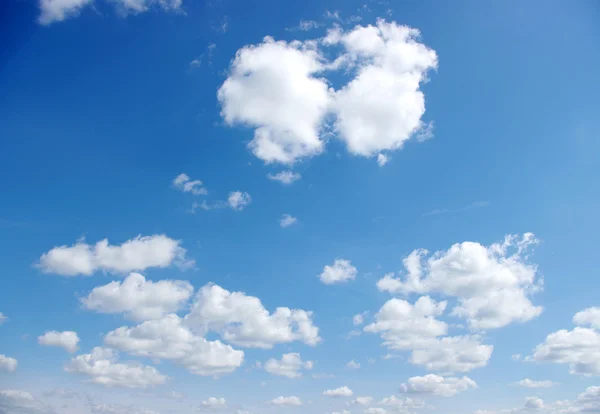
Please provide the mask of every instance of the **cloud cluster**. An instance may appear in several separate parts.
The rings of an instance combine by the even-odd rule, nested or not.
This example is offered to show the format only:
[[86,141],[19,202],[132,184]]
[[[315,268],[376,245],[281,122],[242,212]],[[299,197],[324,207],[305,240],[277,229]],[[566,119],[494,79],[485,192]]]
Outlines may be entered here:
[[133,271],[142,271],[149,268],[156,267],[162,268],[175,265],[181,268],[187,268],[194,265],[194,261],[186,258],[186,250],[181,246],[181,242],[170,238],[164,235],[140,236],[129,240],[120,245],[110,245],[107,239],[102,240],[93,245],[80,241],[70,247],[66,245],[55,247],[41,256],[38,265],[41,270],[46,273],[53,273],[65,276],[74,276],[83,275],[87,276],[100,271],[121,274]]
[[[245,125],[254,128],[254,137],[249,146],[255,156],[267,163],[292,164],[301,159],[314,156],[322,152],[325,146],[324,131],[329,127],[327,119],[331,116],[336,136],[344,142],[351,153],[369,157],[401,148],[405,141],[427,128],[421,119],[425,111],[424,96],[420,89],[420,84],[427,80],[427,72],[437,67],[437,54],[419,41],[419,30],[380,20],[374,25],[358,26],[346,33],[338,26],[328,31],[327,36],[322,39],[286,42],[267,37],[259,44],[246,46],[239,50],[231,64],[228,76],[217,93],[222,109],[221,113],[226,123]],[[354,77],[336,91],[325,77],[344,69]],[[325,59],[325,51],[337,53],[337,57],[332,60]],[[379,162],[383,165],[387,159],[383,154]]]

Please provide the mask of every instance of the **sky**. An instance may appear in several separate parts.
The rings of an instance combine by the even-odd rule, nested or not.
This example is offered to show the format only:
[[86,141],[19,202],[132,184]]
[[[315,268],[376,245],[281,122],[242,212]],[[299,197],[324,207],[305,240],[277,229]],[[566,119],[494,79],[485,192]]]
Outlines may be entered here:
[[0,5],[0,254],[0,414],[302,414],[472,413],[476,414],[599,413],[600,405],[600,311],[597,250],[600,240],[600,82],[600,4],[594,0],[415,1],[331,0],[306,2],[209,0],[7,0]]

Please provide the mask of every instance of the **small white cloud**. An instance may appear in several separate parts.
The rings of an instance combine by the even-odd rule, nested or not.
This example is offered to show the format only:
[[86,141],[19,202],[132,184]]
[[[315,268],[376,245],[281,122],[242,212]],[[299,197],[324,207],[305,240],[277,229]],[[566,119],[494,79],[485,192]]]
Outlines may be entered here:
[[[177,189],[183,192],[188,192],[195,195],[205,195],[208,193],[207,189],[203,187],[202,181],[198,180],[191,180],[187,174],[183,173],[176,177],[173,181],[173,186]],[[191,64],[197,62],[197,66],[201,63],[195,60],[190,63],[190,67],[198,67]]]
[[264,365],[265,371],[275,375],[284,376],[290,378],[298,378],[302,376],[301,369],[311,370],[314,364],[313,361],[302,361],[301,357],[299,353],[289,353],[282,356],[281,360],[277,360],[273,358],[269,359]]
[[363,324],[364,322],[364,317],[366,316],[367,312],[365,312],[358,314],[354,315],[353,320],[353,322],[354,326],[358,326]]
[[284,228],[288,227],[296,223],[297,223],[297,218],[292,216],[288,214],[283,214],[279,221],[280,226]]
[[201,402],[202,407],[211,408],[213,409],[218,408],[227,408],[227,406],[225,398],[221,398],[211,397]]
[[370,396],[359,396],[352,400],[352,404],[363,406],[367,406],[371,404],[373,400],[374,399]]
[[349,388],[347,386],[343,386],[336,389],[332,389],[324,391],[322,395],[329,397],[350,397],[353,395],[353,391]]
[[278,397],[268,402],[273,405],[284,406],[300,406],[303,404],[302,403],[301,399],[295,396],[289,396],[287,397],[281,396]]
[[252,200],[250,195],[246,192],[236,191],[232,191],[234,192],[230,192],[227,201],[228,204],[231,209],[239,211],[243,210],[246,206],[250,204]]
[[537,381],[527,378],[517,382],[516,385],[517,385],[528,388],[546,388],[551,387],[556,385],[557,384],[553,382],[548,380]]
[[301,179],[301,174],[289,170],[285,171],[282,171],[276,174],[270,174],[272,173],[267,174],[267,178],[274,181],[278,181],[286,185],[292,184],[292,183]]
[[537,397],[527,397],[525,405],[525,409],[528,410],[540,410],[544,408],[544,404],[543,400]]
[[344,366],[348,369],[352,369],[353,370],[358,369],[361,367],[360,363],[355,362],[357,361],[351,360]]
[[7,355],[0,354],[0,372],[4,371],[7,372],[14,372],[16,369],[18,364],[16,359],[9,357],[5,356]]
[[522,359],[522,355],[520,354],[513,354],[511,357],[512,360],[515,361],[521,361]]
[[40,15],[38,19],[38,22],[43,25],[48,25],[53,23],[62,21],[66,19],[78,16],[82,9],[87,5],[91,4],[94,0],[40,0],[39,3],[40,11]]
[[450,397],[467,390],[477,388],[477,384],[471,379],[465,376],[461,378],[455,377],[443,377],[438,375],[430,374],[429,375],[412,377],[405,383],[400,386],[400,391],[404,393],[429,394],[446,397]]
[[390,158],[386,155],[381,153],[379,153],[377,157],[377,161],[378,165],[382,167],[383,166],[388,163],[389,159]]
[[202,63],[202,58],[200,57],[198,58],[196,58],[189,62],[189,67],[193,69],[196,68],[200,67]]
[[325,284],[329,284],[342,283],[355,279],[357,273],[357,269],[353,266],[349,260],[341,259],[335,259],[333,266],[326,265],[323,270],[323,271],[319,276],[320,280]]
[[70,353],[75,353],[78,349],[78,344],[80,340],[76,332],[72,331],[67,331],[59,332],[55,331],[46,332],[44,335],[38,337],[38,342],[40,345],[61,347]]

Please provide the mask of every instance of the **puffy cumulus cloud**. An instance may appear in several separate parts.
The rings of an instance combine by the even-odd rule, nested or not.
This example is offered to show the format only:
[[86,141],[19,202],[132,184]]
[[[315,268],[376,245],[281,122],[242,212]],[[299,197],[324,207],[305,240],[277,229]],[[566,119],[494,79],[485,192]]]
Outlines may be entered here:
[[549,380],[543,380],[539,381],[528,379],[530,378],[526,378],[524,379],[519,381],[514,385],[516,385],[528,388],[547,388],[555,385],[557,384]]
[[420,34],[418,30],[379,20],[376,26],[358,26],[344,34],[339,27],[330,31],[324,43],[342,45],[346,51],[344,62],[358,68],[356,77],[335,94],[333,109],[336,115],[335,128],[351,153],[366,156],[375,156],[383,150],[394,150],[399,148],[413,135],[425,127],[421,119],[425,111],[425,99],[419,85],[426,80],[428,70],[437,68],[437,54],[419,41]]
[[537,276],[537,266],[527,263],[527,253],[530,247],[538,242],[532,233],[526,233],[522,236],[508,235],[502,243],[495,243],[487,247],[475,242],[465,242],[456,244],[446,251],[439,251],[425,259],[428,252],[422,249],[413,251],[404,261],[406,274],[403,280],[387,275],[377,283],[378,289],[392,293],[426,293],[433,292],[457,298],[459,303],[452,309],[452,315],[466,319],[470,328],[475,330],[499,328],[514,322],[525,322],[539,315],[542,311],[542,307],[533,305],[529,296],[541,289],[542,281]]
[[187,302],[194,290],[192,285],[188,281],[170,280],[162,280],[154,282],[145,279],[143,275],[136,273],[132,273],[121,282],[115,281],[93,289],[88,296],[80,299],[82,304],[85,309],[107,314],[124,313],[127,318],[139,321],[161,318],[167,314],[175,312],[182,308]]
[[353,395],[353,391],[349,388],[347,386],[343,386],[338,388],[334,389],[327,390],[323,392],[323,396],[332,397],[350,397]]
[[7,356],[2,354],[0,354],[0,372],[4,371],[7,372],[13,372],[16,370],[18,363],[16,359]]
[[272,173],[267,174],[267,178],[274,181],[277,181],[285,185],[293,184],[292,183],[301,179],[301,174],[297,173],[288,170],[286,171],[282,171],[276,174],[270,174]]
[[172,183],[175,188],[183,192],[188,192],[195,195],[205,195],[209,192],[203,186],[202,181],[198,180],[192,180],[186,173],[182,173],[175,178]]
[[408,381],[400,386],[400,391],[404,393],[429,394],[446,397],[450,397],[473,388],[477,388],[477,384],[471,379],[465,376],[461,378],[455,377],[444,377],[432,374],[427,375],[408,378]]
[[56,410],[37,399],[31,394],[28,392],[20,390],[15,390],[5,389],[0,391],[0,412],[4,414],[56,414]]
[[265,308],[259,298],[247,295],[242,292],[231,292],[213,284],[207,284],[197,294],[190,313],[186,317],[186,323],[194,330],[205,332],[212,330],[218,332],[224,340],[239,346],[270,349],[277,344],[300,341],[313,346],[322,341],[318,334],[319,329],[312,323],[312,312],[284,307],[279,307],[272,314]]
[[320,280],[325,284],[329,284],[343,283],[355,279],[357,273],[357,269],[353,266],[349,260],[341,259],[336,259],[333,265],[326,265],[323,270],[323,271],[319,276]]
[[159,412],[135,406],[130,405],[112,404],[103,404],[91,403],[90,408],[91,414],[159,414]]
[[[357,26],[346,34],[338,27],[329,31],[324,39],[286,42],[267,37],[260,44],[246,46],[239,50],[231,64],[228,77],[219,90],[218,97],[222,107],[221,114],[228,124],[240,124],[255,128],[254,137],[249,146],[256,156],[267,163],[277,162],[287,164],[322,153],[324,147],[323,132],[330,129],[327,123],[332,118],[337,136],[345,143],[351,153],[370,157],[379,155],[378,162],[383,165],[388,159],[380,151],[400,149],[411,136],[421,137],[431,134],[430,127],[420,119],[425,111],[425,100],[419,85],[427,80],[427,72],[437,67],[437,53],[419,42],[419,30],[380,20],[375,26]],[[330,87],[325,76],[345,68],[353,79],[336,91]],[[325,59],[323,51],[337,45],[334,51],[338,55],[331,61]]]
[[221,114],[228,124],[238,123],[255,128],[254,137],[249,146],[255,156],[267,163],[275,162],[291,164],[300,158],[312,156],[322,152],[324,143],[319,137],[322,122],[327,112],[331,97],[327,82],[320,78],[315,75],[324,69],[323,58],[316,49],[314,42],[292,42],[276,41],[270,37],[265,37],[262,43],[243,47],[236,54],[230,68],[228,77],[218,91],[218,99],[222,107]]
[[314,364],[313,361],[302,361],[301,357],[299,353],[288,353],[281,356],[283,357],[279,360],[272,358],[266,361],[264,365],[265,371],[275,375],[284,376],[291,378],[297,378],[302,376],[301,370],[305,369],[308,370],[312,369]]
[[109,387],[142,388],[163,384],[168,378],[161,374],[154,367],[142,365],[134,362],[118,363],[118,353],[112,349],[97,347],[89,354],[84,354],[74,357],[65,367],[66,372],[83,375],[89,377],[89,382]]
[[223,398],[209,397],[208,399],[201,402],[202,407],[211,408],[213,409],[218,408],[227,408],[227,404],[225,398]]
[[40,0],[39,2],[40,14],[38,20],[39,23],[43,25],[48,25],[53,23],[62,21],[69,18],[78,16],[82,9],[93,2],[93,0]]
[[540,410],[544,408],[544,404],[543,400],[538,397],[527,397],[526,402],[524,408],[527,410]]
[[147,321],[135,327],[121,327],[108,333],[104,339],[105,344],[135,356],[147,357],[159,360],[170,360],[184,367],[194,374],[206,376],[214,376],[229,373],[241,366],[245,353],[219,341],[209,341],[202,337],[194,334],[184,323],[183,319],[174,314],[170,314],[161,319]]
[[465,335],[465,336],[446,337],[437,339],[421,349],[417,349],[413,350],[410,360],[412,364],[425,366],[429,371],[448,372],[467,372],[485,366],[489,360],[493,351],[493,346],[482,344],[478,336]]
[[303,404],[302,403],[301,399],[295,396],[279,396],[269,401],[269,404],[280,406],[300,406]]
[[600,307],[591,307],[579,312],[574,315],[573,319],[573,323],[579,326],[590,326],[595,329],[600,330]]
[[[563,329],[552,333],[547,336],[544,342],[536,346],[532,356],[526,357],[526,360],[532,360],[542,362],[549,362],[569,365],[571,374],[588,375],[600,375],[600,330],[578,326],[571,331]],[[576,314],[573,319],[574,324],[583,324],[596,326],[595,311],[596,308],[589,308]]]
[[286,228],[296,223],[297,223],[297,218],[292,216],[289,214],[283,214],[279,221],[279,223],[282,228]]
[[40,345],[61,347],[70,353],[75,353],[78,349],[78,344],[80,340],[77,333],[73,331],[65,331],[61,332],[55,331],[50,331],[38,337],[38,342]]
[[148,268],[155,267],[164,268],[173,264],[183,268],[194,266],[194,261],[186,258],[186,249],[180,246],[181,242],[170,238],[164,235],[139,236],[120,245],[110,245],[107,239],[102,240],[93,245],[80,241],[71,246],[61,246],[55,247],[41,256],[38,266],[46,273],[53,273],[65,276],[90,275],[98,271],[103,271],[113,273],[127,273],[133,271],[142,271]]
[[234,210],[240,211],[250,204],[252,200],[250,195],[246,192],[237,191],[229,192],[227,203],[230,208]]

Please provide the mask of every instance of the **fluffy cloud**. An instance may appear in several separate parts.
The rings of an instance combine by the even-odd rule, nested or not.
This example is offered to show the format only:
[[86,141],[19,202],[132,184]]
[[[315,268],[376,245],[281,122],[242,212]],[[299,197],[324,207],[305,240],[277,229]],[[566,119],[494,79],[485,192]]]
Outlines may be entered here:
[[379,403],[379,404],[384,406],[391,407],[396,411],[405,411],[413,409],[422,408],[425,406],[424,402],[422,401],[406,397],[407,398],[399,398],[393,395],[392,396],[383,398]]
[[380,167],[382,167],[389,162],[389,157],[384,154],[380,153],[377,157],[377,162]]
[[19,390],[0,390],[0,412],[4,414],[56,414],[55,410],[37,399],[31,394],[27,392]]
[[98,271],[102,271],[114,273],[125,273],[133,271],[140,271],[153,267],[165,268],[173,264],[185,268],[193,265],[194,261],[186,259],[186,249],[180,246],[180,241],[172,239],[164,235],[139,236],[120,245],[110,245],[107,239],[102,240],[93,245],[80,241],[72,246],[63,246],[55,247],[41,256],[38,266],[46,273],[55,273],[65,276],[90,275]]
[[302,403],[301,399],[295,396],[290,396],[286,397],[282,396],[280,396],[268,402],[271,404],[281,406],[298,406],[302,405]]
[[547,380],[537,381],[527,378],[517,382],[516,385],[517,385],[528,388],[547,388],[556,385],[554,382]]
[[341,259],[335,259],[333,266],[326,265],[323,270],[323,271],[319,276],[320,280],[325,284],[330,284],[343,283],[355,279],[357,273],[357,269],[353,266],[349,260]]
[[[255,128],[254,137],[249,146],[256,156],[267,163],[275,162],[290,164],[302,158],[313,156],[323,151],[324,142],[321,136],[326,128],[325,120],[328,115],[333,115],[335,131],[351,153],[370,157],[379,154],[379,164],[385,163],[386,158],[380,151],[399,149],[412,135],[421,136],[431,132],[421,118],[425,111],[424,95],[419,89],[428,71],[437,67],[437,54],[418,41],[418,30],[379,20],[376,26],[358,26],[346,34],[338,27],[329,31],[325,39],[287,42],[267,37],[260,44],[246,46],[239,50],[231,65],[228,77],[219,90],[218,95],[224,120],[230,124],[238,123]],[[337,91],[329,87],[324,75],[343,68],[353,75],[353,79]],[[332,62],[325,59],[322,52],[327,47],[338,45],[338,55]]]
[[349,388],[347,386],[343,386],[336,389],[327,390],[323,392],[323,395],[329,397],[350,397],[353,395],[353,391]]
[[364,406],[367,406],[371,404],[373,400],[373,398],[369,396],[359,396],[361,397],[356,397],[353,401],[352,399],[352,404]]
[[251,196],[246,192],[236,191],[232,191],[234,192],[230,192],[227,201],[227,203],[231,209],[239,211],[243,210],[245,207],[251,203]]
[[18,364],[16,359],[0,354],[0,372],[4,371],[7,372],[14,372],[16,369]]
[[403,281],[387,275],[377,283],[379,290],[395,293],[423,293],[434,292],[458,298],[458,303],[452,311],[452,315],[466,319],[470,327],[477,330],[499,328],[514,322],[525,322],[539,315],[542,311],[542,307],[533,305],[529,297],[541,288],[541,279],[536,278],[537,266],[527,263],[527,252],[530,247],[538,242],[532,233],[526,233],[521,237],[508,235],[502,243],[493,244],[487,247],[475,242],[465,242],[454,245],[446,251],[437,252],[425,260],[427,250],[415,250],[403,261],[407,272]]
[[38,337],[38,342],[40,345],[61,347],[68,352],[72,353],[76,352],[78,348],[78,344],[80,340],[76,332],[72,331],[67,331],[59,332],[55,331],[51,331],[46,333],[43,335]]
[[443,377],[432,374],[427,375],[412,377],[405,383],[400,386],[400,391],[405,393],[428,394],[436,395],[446,397],[450,397],[455,395],[460,392],[466,391],[472,388],[477,388],[477,384],[471,379],[465,376],[461,378],[455,377]]
[[359,369],[361,365],[355,361],[354,360],[350,360],[345,366],[349,369]]
[[208,399],[201,402],[201,406],[208,408],[227,408],[226,400],[223,398],[209,397]]
[[314,75],[324,69],[323,59],[313,43],[275,41],[272,37],[265,37],[262,43],[243,47],[238,51],[230,69],[228,77],[218,91],[218,98],[222,106],[222,116],[228,124],[238,123],[255,128],[254,137],[249,146],[256,156],[266,162],[292,163],[300,158],[312,156],[323,151],[323,142],[319,137],[322,121],[326,114],[330,100],[330,92],[326,81]]
[[94,0],[40,0],[39,3],[40,11],[40,15],[38,19],[39,23],[43,25],[48,25],[55,22],[59,22],[72,17],[76,17],[85,6],[92,3]]
[[202,181],[198,180],[191,180],[187,174],[183,173],[176,177],[173,181],[173,186],[179,190],[183,192],[188,192],[195,195],[205,195],[209,192],[203,186]]
[[292,184],[294,182],[301,179],[301,175],[298,173],[293,172],[289,170],[285,171],[282,171],[274,175],[270,173],[267,176],[267,178],[274,181],[278,181],[286,185]]
[[220,333],[223,339],[234,344],[246,347],[271,348],[276,344],[300,341],[313,346],[321,341],[317,327],[313,325],[311,312],[298,309],[290,309],[286,307],[279,307],[272,313],[265,309],[259,298],[247,295],[242,292],[230,292],[215,284],[208,284],[199,291],[195,299],[190,314],[186,316],[186,322],[191,328],[203,333],[212,330]]
[[122,282],[116,281],[94,288],[88,296],[80,299],[84,308],[101,313],[124,313],[128,318],[139,321],[161,318],[167,314],[175,312],[182,308],[187,302],[193,292],[193,286],[186,281],[170,280],[162,280],[155,282],[147,281],[143,275],[136,273],[132,273]]
[[539,410],[544,408],[544,404],[543,400],[537,397],[527,397],[524,409],[529,410]]
[[286,353],[288,354],[283,354],[281,360],[277,360],[273,358],[268,360],[264,365],[265,371],[275,375],[285,376],[289,378],[297,378],[302,376],[300,371],[303,369],[311,370],[313,366],[313,361],[302,361],[301,357],[299,353]]
[[574,315],[573,319],[573,323],[579,326],[590,326],[595,329],[600,330],[600,307],[591,307],[579,312]]
[[[565,329],[549,334],[544,342],[538,345],[534,350],[533,355],[525,359],[543,362],[550,362],[570,365],[570,374],[591,375],[600,375],[600,331],[592,328],[576,327],[570,331]],[[585,324],[596,326],[597,321],[595,318],[595,308],[590,308],[576,314],[572,321],[576,324]]]
[[159,373],[154,367],[141,365],[133,362],[118,363],[118,353],[112,349],[97,347],[89,354],[79,355],[73,358],[65,367],[66,372],[88,376],[90,382],[109,387],[142,388],[162,384],[167,380],[167,377]]
[[137,356],[148,357],[159,360],[163,359],[170,360],[186,368],[191,372],[198,375],[213,376],[232,372],[242,364],[245,352],[237,350],[219,341],[209,341],[202,337],[194,334],[189,328],[184,325],[184,321],[175,314],[170,314],[161,319],[147,321],[135,327],[121,327],[108,333],[104,340],[105,344]]
[[280,220],[279,221],[280,226],[284,228],[288,227],[296,223],[297,222],[297,218],[292,216],[288,214],[283,214]]
[[364,322],[364,318],[366,314],[366,312],[362,312],[364,313],[354,315],[353,318],[353,325],[356,326],[362,325]]
[[455,372],[467,372],[485,366],[489,360],[493,351],[493,346],[482,344],[478,336],[465,335],[465,336],[446,337],[438,339],[428,344],[425,348],[413,350],[410,360],[412,364],[425,366],[428,370],[448,373]]

